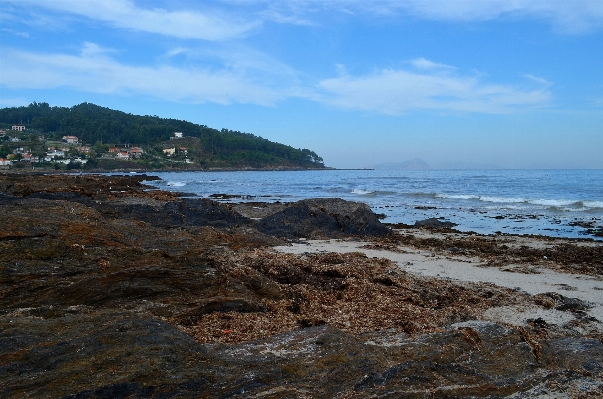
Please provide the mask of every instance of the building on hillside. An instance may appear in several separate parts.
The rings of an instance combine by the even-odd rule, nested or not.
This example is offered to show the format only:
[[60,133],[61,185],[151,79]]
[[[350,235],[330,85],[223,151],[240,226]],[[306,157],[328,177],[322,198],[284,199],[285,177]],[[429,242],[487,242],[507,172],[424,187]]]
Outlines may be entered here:
[[169,138],[171,139],[177,139],[182,138],[184,137],[182,132],[174,132],[173,135],[174,136]]
[[10,169],[10,168],[12,165],[12,161],[8,159],[4,158],[0,158],[0,169]]
[[125,151],[121,151],[116,154],[116,159],[127,160],[129,160],[131,157],[129,153]]
[[79,141],[78,137],[74,136],[63,136],[62,140],[68,143],[69,144],[77,144]]
[[50,157],[48,158],[53,159],[56,157],[64,157],[66,152],[58,150],[54,149],[56,150],[49,151],[46,153],[46,157]]
[[37,156],[35,156],[30,153],[25,153],[24,155],[23,153],[21,160],[22,162],[39,163],[40,161],[39,157]]
[[175,151],[175,147],[173,147],[169,148],[163,149],[163,153],[167,155],[168,156],[174,155],[176,150]]
[[188,153],[188,151],[186,147],[179,147],[179,152],[184,154],[187,155]]
[[137,158],[143,155],[144,151],[139,147],[133,147],[129,149],[128,152],[133,158]]
[[120,151],[120,149],[116,147],[112,147],[108,149],[109,153],[119,153]]
[[12,125],[12,126],[11,130],[16,131],[24,131],[26,129],[25,126],[26,125]]

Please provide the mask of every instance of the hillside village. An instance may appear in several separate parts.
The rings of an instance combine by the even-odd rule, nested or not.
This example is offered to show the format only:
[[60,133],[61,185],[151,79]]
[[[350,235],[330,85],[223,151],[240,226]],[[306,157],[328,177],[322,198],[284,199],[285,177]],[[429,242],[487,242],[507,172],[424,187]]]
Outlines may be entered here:
[[325,169],[323,159],[313,151],[271,141],[253,134],[223,128],[219,130],[211,127],[182,120],[130,114],[89,103],[84,103],[70,107],[51,106],[47,103],[32,103],[28,106],[0,108],[0,168],[37,168],[107,170],[262,170]]
[[81,141],[77,136],[69,135],[63,136],[60,141],[47,139],[36,131],[28,129],[23,125],[12,125],[10,130],[0,128],[0,169],[23,168],[82,169],[107,169],[122,168],[127,169],[141,167],[154,168],[191,166],[195,164],[191,157],[199,154],[200,143],[198,139],[184,136],[182,132],[174,132],[169,142],[160,143],[145,150],[143,147],[129,144],[107,144],[97,143],[93,145]]

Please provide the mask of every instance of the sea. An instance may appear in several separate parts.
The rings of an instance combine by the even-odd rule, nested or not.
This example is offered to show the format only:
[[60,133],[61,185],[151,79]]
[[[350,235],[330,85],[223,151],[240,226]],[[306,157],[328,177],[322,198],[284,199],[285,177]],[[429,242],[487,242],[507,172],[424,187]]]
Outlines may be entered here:
[[490,234],[542,235],[554,237],[603,239],[593,234],[603,228],[603,170],[311,170],[313,171],[152,172],[162,180],[147,183],[160,189],[179,192],[198,197],[227,197],[219,200],[230,202],[289,202],[310,198],[339,198],[366,203],[375,212],[382,215],[383,222],[413,224],[418,221],[430,218],[457,223],[456,230]]

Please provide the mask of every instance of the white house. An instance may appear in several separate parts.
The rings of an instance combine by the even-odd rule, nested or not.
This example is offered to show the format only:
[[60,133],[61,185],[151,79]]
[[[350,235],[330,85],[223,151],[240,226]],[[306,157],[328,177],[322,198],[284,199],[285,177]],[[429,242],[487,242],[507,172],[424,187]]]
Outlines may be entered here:
[[56,150],[51,150],[53,151],[48,151],[46,154],[46,156],[52,159],[53,159],[56,157],[63,157],[65,156],[65,152],[64,151]]
[[129,153],[124,151],[123,151],[116,153],[116,159],[129,160],[131,157]]
[[12,129],[10,130],[17,131],[24,131],[25,129],[25,125],[12,125]]
[[8,159],[4,158],[0,158],[0,169],[9,169],[12,165],[12,161]]
[[69,144],[75,144],[79,142],[79,141],[78,137],[74,136],[63,136],[62,140],[65,141]]

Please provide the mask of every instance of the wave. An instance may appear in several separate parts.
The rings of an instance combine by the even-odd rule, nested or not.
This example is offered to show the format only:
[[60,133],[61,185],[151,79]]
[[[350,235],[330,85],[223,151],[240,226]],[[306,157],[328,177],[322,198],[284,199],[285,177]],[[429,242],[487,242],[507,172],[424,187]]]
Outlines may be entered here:
[[439,194],[434,194],[436,195],[431,195],[436,198],[451,199],[463,199],[467,200],[472,199],[480,199],[480,197],[476,195],[457,195]]
[[351,192],[351,194],[360,195],[372,195],[376,193],[377,192],[373,191],[363,190],[358,188],[354,188]]
[[585,200],[553,199],[533,199],[517,197],[503,197],[489,196],[437,194],[434,197],[443,199],[472,200],[491,203],[502,204],[517,204],[534,205],[552,209],[567,210],[588,210],[603,209],[603,201]]
[[187,185],[187,183],[186,182],[178,181],[168,181],[167,184],[168,186],[175,187],[183,187]]

